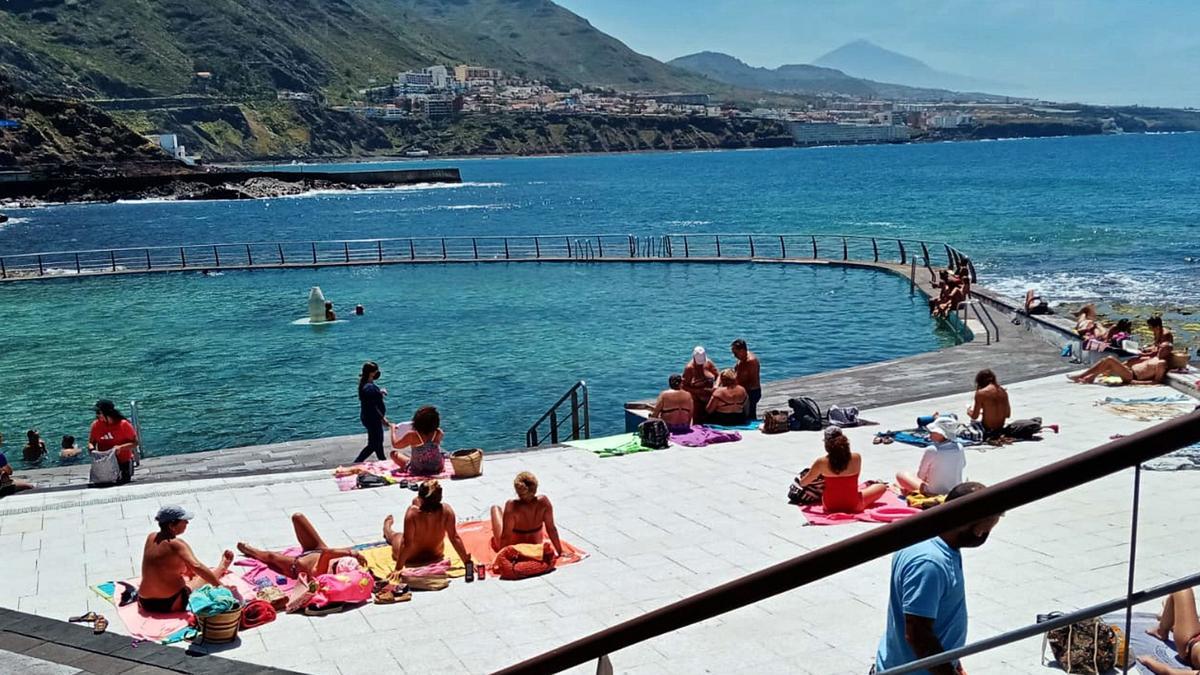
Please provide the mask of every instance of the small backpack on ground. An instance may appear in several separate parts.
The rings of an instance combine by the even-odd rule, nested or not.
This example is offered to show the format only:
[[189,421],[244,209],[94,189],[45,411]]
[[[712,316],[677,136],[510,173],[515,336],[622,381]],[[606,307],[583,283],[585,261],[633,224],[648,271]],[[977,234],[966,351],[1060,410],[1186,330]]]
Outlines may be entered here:
[[790,421],[791,430],[812,431],[820,431],[823,427],[823,420],[820,407],[813,398],[805,397],[789,399],[788,404],[793,411]]
[[1006,425],[1003,434],[1012,438],[1024,440],[1031,439],[1041,431],[1043,425],[1041,418],[1033,418],[1031,419],[1019,419],[1013,420]]
[[[1118,641],[1116,629],[1097,618],[1092,618],[1047,631],[1043,645],[1043,656],[1047,643],[1059,666],[1066,672],[1085,675],[1094,675],[1107,672],[1117,664]],[[1037,616],[1039,622],[1061,616],[1061,612]]]
[[662,419],[654,418],[650,418],[638,425],[638,432],[641,443],[644,448],[659,449],[663,449],[668,447],[670,434],[668,426]]
[[801,487],[801,481],[807,474],[810,469],[804,469],[795,477],[788,491],[788,499],[789,503],[795,504],[803,506],[821,503],[823,497],[824,487],[824,476],[819,477],[812,483],[806,486]]
[[860,424],[859,415],[859,408],[851,406],[843,408],[833,404],[828,411],[828,419],[831,425],[842,427],[855,427]]
[[778,410],[772,410],[765,413],[761,427],[762,433],[771,434],[783,433],[789,431],[790,422],[789,415],[786,411]]

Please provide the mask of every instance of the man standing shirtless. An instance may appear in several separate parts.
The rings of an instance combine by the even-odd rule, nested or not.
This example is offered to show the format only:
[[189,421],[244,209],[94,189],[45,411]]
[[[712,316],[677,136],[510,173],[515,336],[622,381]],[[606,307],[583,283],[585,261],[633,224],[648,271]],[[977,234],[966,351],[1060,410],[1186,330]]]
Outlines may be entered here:
[[754,353],[749,351],[745,340],[738,338],[731,345],[731,351],[736,360],[735,368],[737,383],[747,390],[748,397],[746,407],[746,414],[748,421],[757,419],[757,405],[762,395],[760,377],[760,363],[758,358]]
[[146,613],[170,613],[186,611],[189,593],[204,584],[219,586],[233,559],[233,551],[226,550],[219,565],[213,570],[197,560],[189,545],[180,538],[193,516],[180,506],[164,506],[158,512],[155,518],[159,525],[159,531],[148,535],[144,546],[141,583],[138,592],[138,605]]
[[384,522],[383,533],[384,539],[392,548],[396,571],[401,572],[409,563],[420,566],[436,563],[444,559],[444,542],[447,538],[466,566],[471,566],[471,559],[457,530],[455,513],[449,505],[442,503],[442,489],[438,480],[427,480],[421,484],[418,494],[405,513],[402,533],[394,532],[394,516],[388,515]]

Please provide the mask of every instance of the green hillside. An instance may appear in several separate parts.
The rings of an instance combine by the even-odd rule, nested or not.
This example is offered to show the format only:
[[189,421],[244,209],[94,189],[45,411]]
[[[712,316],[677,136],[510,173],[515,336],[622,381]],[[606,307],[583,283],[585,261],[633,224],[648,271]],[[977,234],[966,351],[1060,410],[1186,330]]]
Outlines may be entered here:
[[[467,62],[498,67],[510,72],[567,83],[653,90],[688,89],[723,90],[729,88],[638,54],[570,12],[546,0],[12,0],[0,5],[0,65],[20,87],[40,92],[78,97],[135,97],[207,92],[242,98],[265,97],[280,89],[319,91],[340,99],[371,81],[389,81],[398,70],[432,64]],[[197,71],[212,72],[212,79],[195,78]]]

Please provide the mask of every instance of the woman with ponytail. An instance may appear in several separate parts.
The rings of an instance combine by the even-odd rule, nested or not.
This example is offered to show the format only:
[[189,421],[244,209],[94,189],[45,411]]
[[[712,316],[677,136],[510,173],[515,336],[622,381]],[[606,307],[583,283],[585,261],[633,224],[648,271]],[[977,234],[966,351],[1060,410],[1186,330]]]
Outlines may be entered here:
[[358,396],[360,403],[360,421],[367,430],[367,443],[354,462],[361,463],[374,453],[379,460],[385,459],[384,446],[384,426],[389,424],[386,415],[386,406],[384,400],[387,392],[374,383],[382,374],[377,364],[370,360],[363,364],[358,384]]

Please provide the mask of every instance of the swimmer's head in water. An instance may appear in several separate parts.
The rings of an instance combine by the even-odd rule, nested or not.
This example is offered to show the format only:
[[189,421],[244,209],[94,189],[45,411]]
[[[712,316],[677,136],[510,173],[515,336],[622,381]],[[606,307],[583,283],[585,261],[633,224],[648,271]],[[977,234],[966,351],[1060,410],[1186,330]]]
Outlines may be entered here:
[[669,378],[668,383],[670,389],[674,390],[678,390],[682,388],[682,376],[679,374],[672,374]]
[[30,445],[36,445],[40,440],[40,433],[35,429],[29,429],[27,432],[27,440]]
[[61,448],[66,449],[73,448],[75,444],[76,440],[74,436],[70,435],[63,435],[61,442]]
[[442,505],[442,489],[439,481],[435,479],[423,481],[418,491],[418,496],[421,500],[420,510],[427,512],[437,511],[441,509]]
[[727,369],[720,371],[720,384],[723,386],[733,386],[736,382],[736,372],[732,369]]
[[535,475],[530,472],[523,471],[518,473],[514,480],[514,489],[519,498],[524,499],[531,499],[536,497],[538,486],[538,481]]
[[333,308],[333,303],[330,301],[326,301],[324,306],[326,310],[329,310]]
[[435,433],[440,428],[440,416],[438,410],[433,406],[423,406],[416,411],[412,419],[412,423],[413,429],[423,436],[427,436]]
[[356,305],[355,310],[356,315],[363,315],[365,311],[363,305],[360,304]]

